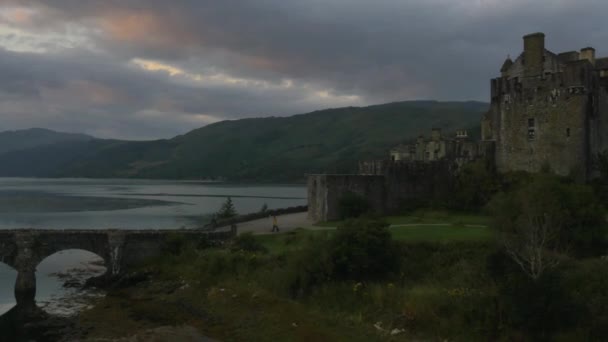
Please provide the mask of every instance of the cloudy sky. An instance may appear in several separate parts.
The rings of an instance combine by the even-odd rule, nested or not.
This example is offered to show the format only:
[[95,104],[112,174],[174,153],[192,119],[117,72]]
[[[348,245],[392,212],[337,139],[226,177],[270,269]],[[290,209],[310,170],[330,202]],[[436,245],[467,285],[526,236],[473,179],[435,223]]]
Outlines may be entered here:
[[258,116],[289,115],[330,107],[355,106],[412,99],[465,100],[489,101],[489,78],[495,77],[506,56],[520,54],[523,34],[539,31],[547,33],[547,48],[559,52],[593,45],[601,56],[608,55],[608,0],[224,0],[0,0],[0,130],[40,127],[73,132],[83,132],[100,137],[136,139],[167,138],[219,120]]

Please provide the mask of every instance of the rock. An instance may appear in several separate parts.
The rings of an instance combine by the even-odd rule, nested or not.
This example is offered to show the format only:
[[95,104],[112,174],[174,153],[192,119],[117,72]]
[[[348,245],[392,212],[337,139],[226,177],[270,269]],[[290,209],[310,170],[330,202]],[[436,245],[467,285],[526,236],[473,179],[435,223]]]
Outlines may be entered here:
[[381,325],[382,325],[382,322],[376,322],[374,325],[375,328],[380,331],[384,331],[386,329],[383,329]]
[[397,335],[402,333],[406,331],[404,329],[400,329],[394,328],[396,329],[391,330],[390,335]]

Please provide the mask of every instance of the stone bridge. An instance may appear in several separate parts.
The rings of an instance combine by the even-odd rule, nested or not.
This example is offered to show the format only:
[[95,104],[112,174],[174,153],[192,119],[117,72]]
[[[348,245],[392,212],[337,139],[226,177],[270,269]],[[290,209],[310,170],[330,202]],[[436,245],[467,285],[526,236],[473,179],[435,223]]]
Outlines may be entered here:
[[18,305],[28,306],[35,302],[36,286],[35,272],[39,263],[47,257],[57,252],[70,249],[78,249],[95,253],[104,259],[108,276],[117,275],[128,266],[134,265],[150,257],[158,256],[173,236],[182,236],[186,239],[193,240],[205,238],[212,242],[219,242],[227,240],[236,235],[236,227],[229,230],[209,232],[197,230],[0,230],[0,261],[14,268],[18,273],[15,289],[15,297]]

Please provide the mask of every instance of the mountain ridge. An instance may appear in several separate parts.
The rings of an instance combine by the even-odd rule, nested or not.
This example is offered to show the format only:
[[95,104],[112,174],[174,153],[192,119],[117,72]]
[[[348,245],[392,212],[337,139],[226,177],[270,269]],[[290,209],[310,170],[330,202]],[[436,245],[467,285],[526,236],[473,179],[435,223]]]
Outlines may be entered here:
[[56,142],[23,150],[0,153],[0,176],[123,178],[220,179],[240,181],[302,181],[305,173],[335,173],[354,172],[359,160],[385,157],[388,149],[399,143],[410,141],[420,134],[428,134],[431,128],[442,128],[446,134],[458,129],[478,128],[482,113],[490,107],[487,103],[472,101],[459,102],[455,101],[445,102],[427,100],[397,102],[361,107],[330,108],[286,117],[265,117],[223,121],[202,127],[172,138],[147,141],[128,141],[108,139],[96,139]]

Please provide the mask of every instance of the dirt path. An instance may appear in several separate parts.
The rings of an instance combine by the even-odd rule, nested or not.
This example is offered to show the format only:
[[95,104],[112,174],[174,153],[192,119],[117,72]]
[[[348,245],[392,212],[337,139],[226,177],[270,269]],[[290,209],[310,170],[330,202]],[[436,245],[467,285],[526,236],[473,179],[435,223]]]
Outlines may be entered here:
[[[277,216],[277,222],[281,233],[282,232],[290,231],[297,228],[316,229],[320,227],[313,227],[313,221],[308,220],[306,211],[302,213],[289,214]],[[272,225],[272,217],[267,217],[267,218],[241,223],[237,225],[239,233],[250,232],[257,234],[271,233]]]

